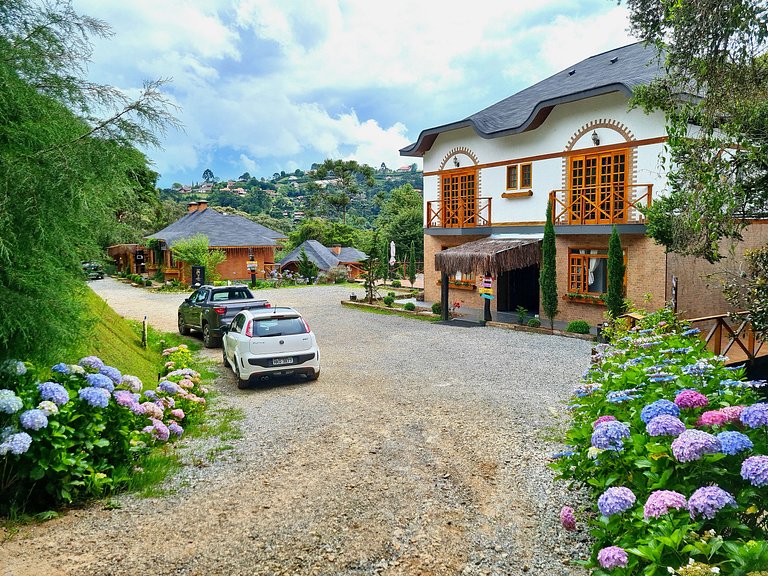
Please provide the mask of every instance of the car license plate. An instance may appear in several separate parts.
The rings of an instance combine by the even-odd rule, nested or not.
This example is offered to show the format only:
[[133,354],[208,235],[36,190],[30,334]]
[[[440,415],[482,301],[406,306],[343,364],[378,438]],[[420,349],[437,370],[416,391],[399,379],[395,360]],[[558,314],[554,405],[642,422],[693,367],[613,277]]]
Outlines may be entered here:
[[275,358],[272,360],[272,364],[275,365],[284,365],[293,364],[293,359],[292,357],[288,357],[286,358]]

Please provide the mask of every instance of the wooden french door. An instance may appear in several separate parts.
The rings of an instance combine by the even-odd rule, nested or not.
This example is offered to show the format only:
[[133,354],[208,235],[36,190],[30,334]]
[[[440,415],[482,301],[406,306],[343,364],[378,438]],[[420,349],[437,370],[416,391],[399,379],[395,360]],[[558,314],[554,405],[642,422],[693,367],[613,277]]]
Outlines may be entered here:
[[621,223],[626,221],[626,166],[627,150],[620,150],[604,154],[577,156],[572,157],[570,161],[569,184],[569,207],[569,224],[602,224]]
[[469,171],[453,171],[442,176],[442,227],[453,227],[476,226],[477,215],[476,170]]

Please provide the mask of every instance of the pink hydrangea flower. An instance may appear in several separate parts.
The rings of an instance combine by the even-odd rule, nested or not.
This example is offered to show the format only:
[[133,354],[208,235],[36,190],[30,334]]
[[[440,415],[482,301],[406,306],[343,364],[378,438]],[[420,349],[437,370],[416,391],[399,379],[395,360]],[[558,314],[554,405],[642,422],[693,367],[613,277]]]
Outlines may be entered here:
[[180,408],[176,408],[178,409],[171,410],[170,413],[172,416],[178,420],[183,420],[185,416],[185,415],[184,411]]
[[701,415],[697,422],[697,425],[702,426],[720,426],[729,422],[729,417],[719,410],[711,410],[703,413]]
[[560,520],[561,524],[566,530],[571,531],[576,531],[576,521],[574,511],[571,507],[565,506],[561,509],[560,516]]
[[662,490],[658,490],[651,493],[648,498],[644,507],[644,515],[645,519],[653,518],[657,518],[668,513],[672,509],[683,509],[687,508],[687,502],[685,496],[675,491]]
[[699,408],[708,405],[709,402],[706,396],[695,390],[682,390],[675,398],[674,402],[680,409],[686,409]]
[[594,428],[598,426],[599,424],[610,421],[615,421],[616,419],[614,416],[610,415],[604,415],[599,417],[593,422],[592,427]]

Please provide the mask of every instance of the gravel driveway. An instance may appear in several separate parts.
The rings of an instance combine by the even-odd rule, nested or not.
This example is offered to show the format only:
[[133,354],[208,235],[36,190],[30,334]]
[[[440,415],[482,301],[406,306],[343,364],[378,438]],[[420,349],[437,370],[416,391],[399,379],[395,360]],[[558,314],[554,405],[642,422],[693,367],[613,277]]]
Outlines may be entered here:
[[[228,370],[212,386],[220,391],[211,410],[239,407],[244,411],[243,438],[227,441],[231,449],[216,450],[215,439],[185,439],[180,452],[188,466],[168,481],[169,494],[157,498],[117,497],[117,510],[99,503],[38,526],[26,527],[0,545],[0,576],[45,575],[87,575],[416,574],[581,575],[585,572],[568,564],[572,555],[586,555],[585,543],[559,527],[558,512],[568,497],[546,466],[549,455],[562,448],[548,440],[575,382],[588,363],[590,344],[581,340],[485,328],[460,328],[342,308],[339,301],[348,297],[349,289],[331,286],[259,291],[274,304],[294,306],[304,314],[316,334],[322,353],[322,375],[317,382],[292,381],[240,391]],[[153,327],[175,331],[176,308],[185,295],[152,293],[107,279],[91,285],[121,315],[139,320],[146,314]],[[220,350],[204,352],[220,364]]]

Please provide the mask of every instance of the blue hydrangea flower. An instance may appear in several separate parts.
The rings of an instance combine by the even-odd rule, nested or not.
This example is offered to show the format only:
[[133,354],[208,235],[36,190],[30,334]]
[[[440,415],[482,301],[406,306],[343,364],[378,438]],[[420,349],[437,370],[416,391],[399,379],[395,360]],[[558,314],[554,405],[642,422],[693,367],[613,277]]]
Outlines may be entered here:
[[110,392],[103,388],[89,387],[84,387],[78,391],[78,396],[92,407],[104,408],[108,406],[110,399]]
[[154,401],[158,400],[158,396],[154,390],[147,390],[142,394],[149,400]]
[[19,417],[19,422],[23,428],[36,431],[48,426],[48,419],[44,411],[39,409],[31,409],[23,412]]
[[13,414],[22,409],[23,405],[22,401],[13,391],[5,389],[0,389],[0,413]]
[[160,382],[157,389],[170,394],[176,394],[180,391],[180,387],[176,383],[166,380],[161,382]]
[[558,459],[572,456],[577,453],[573,450],[571,449],[567,449],[556,453],[551,456],[552,459]]
[[122,374],[118,369],[111,366],[104,365],[99,369],[99,373],[106,376],[116,385],[120,384],[122,380]]
[[98,374],[89,374],[86,376],[86,380],[91,387],[100,388],[104,389],[111,393],[116,388],[111,378],[100,373]]
[[623,487],[610,487],[598,498],[598,507],[601,513],[605,516],[609,516],[621,513],[629,509],[635,504],[636,498],[634,494],[629,488]]
[[717,439],[720,441],[723,453],[730,455],[735,455],[740,452],[752,449],[754,446],[750,438],[741,432],[733,431],[725,431],[716,435]]
[[601,449],[619,451],[623,449],[623,438],[627,438],[631,435],[628,425],[622,422],[616,421],[607,421],[597,425],[594,430],[591,439],[592,446]]
[[615,391],[608,392],[606,395],[606,401],[610,402],[615,404],[633,400],[639,397],[639,395],[635,394],[639,390],[636,388],[632,388],[630,389]]
[[96,356],[87,356],[79,360],[78,365],[79,365],[85,368],[89,368],[97,370],[104,366],[104,362]]
[[649,380],[654,383],[665,382],[669,382],[677,379],[677,376],[675,375],[663,373],[657,373],[649,376]]
[[67,364],[63,363],[59,363],[55,365],[50,369],[54,372],[57,372],[65,375],[70,373],[70,370]]
[[0,366],[5,372],[19,376],[21,376],[27,373],[27,368],[24,362],[12,359],[7,360]]
[[65,404],[69,401],[69,393],[63,386],[57,383],[51,381],[38,384],[38,390],[43,400],[51,401],[55,403],[56,405],[61,406]]
[[677,417],[666,414],[661,415],[653,418],[647,423],[646,428],[647,433],[651,436],[677,436],[686,430],[685,424]]
[[181,437],[184,431],[182,426],[175,422],[170,422],[168,425],[168,429],[170,433],[176,435],[176,436]]
[[677,417],[680,415],[680,410],[678,406],[674,404],[674,402],[664,399],[660,399],[644,407],[641,412],[641,418],[643,422],[647,424],[651,420],[656,417],[665,414]]
[[742,478],[749,481],[753,486],[760,487],[768,485],[768,456],[759,455],[750,457],[744,460],[742,464],[741,473]]
[[25,432],[19,432],[21,433],[10,434],[0,445],[0,455],[5,455],[10,452],[11,454],[18,455],[27,452],[31,445],[32,439],[30,435]]
[[741,422],[750,428],[768,427],[768,403],[757,403],[745,408],[741,413],[740,418]]
[[700,488],[693,493],[688,500],[688,508],[692,519],[698,516],[702,516],[707,519],[713,519],[717,512],[726,506],[737,506],[735,499],[732,495],[718,486],[714,485]]

